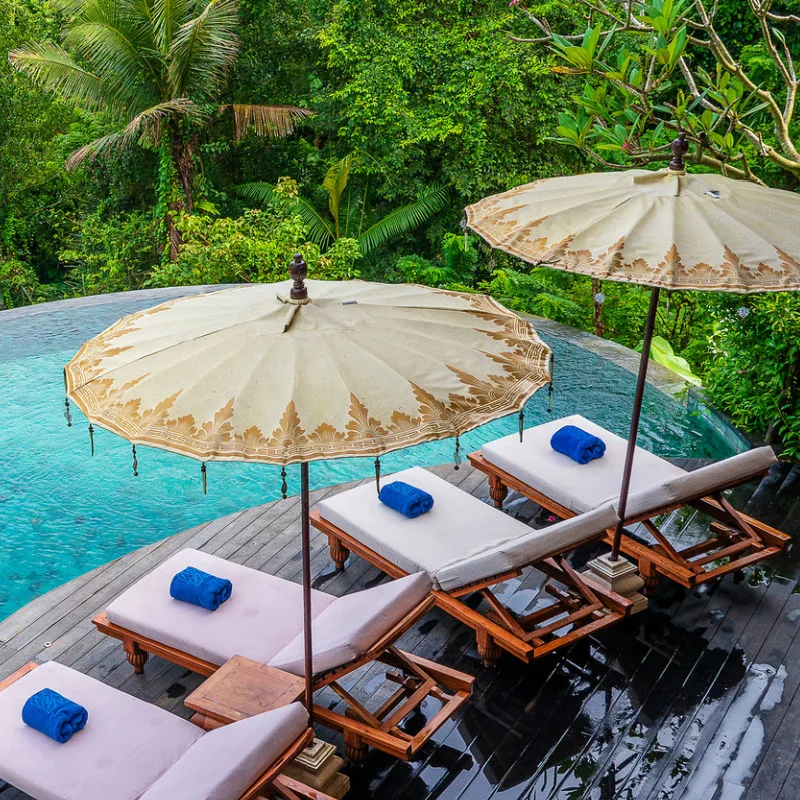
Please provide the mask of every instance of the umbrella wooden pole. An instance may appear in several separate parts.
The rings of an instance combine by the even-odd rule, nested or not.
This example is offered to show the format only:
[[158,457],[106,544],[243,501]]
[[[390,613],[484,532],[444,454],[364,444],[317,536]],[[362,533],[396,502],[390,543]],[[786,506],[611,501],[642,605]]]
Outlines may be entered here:
[[612,560],[618,559],[625,517],[637,437],[647,373],[650,350],[654,329],[660,291],[658,287],[654,287],[652,290],[642,349],[632,416],[617,512],[620,519],[616,526],[611,555]]
[[304,622],[305,690],[305,705],[310,715],[312,709],[313,693],[312,684],[313,680],[312,639],[311,582],[310,549],[310,525],[309,468],[308,463],[302,463],[301,467],[302,559],[303,613]]

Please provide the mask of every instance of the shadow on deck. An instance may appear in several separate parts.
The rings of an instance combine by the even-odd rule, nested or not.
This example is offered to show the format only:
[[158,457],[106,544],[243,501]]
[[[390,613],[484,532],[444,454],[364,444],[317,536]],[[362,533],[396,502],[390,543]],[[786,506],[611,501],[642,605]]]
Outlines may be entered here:
[[[478,676],[473,698],[411,763],[400,762],[373,750],[360,770],[350,771],[352,800],[368,798],[415,800],[517,800],[539,798],[730,800],[796,797],[800,770],[800,593],[796,592],[799,565],[791,552],[781,560],[754,570],[738,584],[733,578],[690,592],[670,584],[662,585],[649,610],[563,652],[527,666],[505,655],[496,671],[482,668],[471,631],[434,609],[399,641],[403,648]],[[97,634],[89,620],[117,594],[173,552],[188,545],[299,582],[299,499],[290,498],[219,519],[135,552],[91,572],[29,604],[0,625],[0,679],[30,660],[57,660],[183,716],[191,715],[181,702],[202,678],[154,657],[143,675],[133,675],[119,643]],[[758,487],[743,487],[731,498],[735,505],[790,533],[800,530],[800,469],[779,465]],[[315,584],[338,596],[377,583],[382,577],[376,569],[352,556],[344,573],[333,571],[322,535],[312,539]],[[488,492],[482,475],[467,468],[440,467],[433,471],[483,499]],[[531,602],[537,587],[535,577],[507,582],[501,591],[523,607]],[[355,674],[346,685],[360,697],[371,695],[381,682],[377,667]],[[675,536],[687,541],[701,525],[695,517],[683,515],[669,520]],[[536,506],[521,500],[510,503],[510,511],[527,521],[536,518]],[[0,783],[1,800],[28,797]],[[579,567],[595,553],[575,552],[573,560]],[[327,730],[317,733],[341,745]],[[333,490],[315,492],[314,502]]]

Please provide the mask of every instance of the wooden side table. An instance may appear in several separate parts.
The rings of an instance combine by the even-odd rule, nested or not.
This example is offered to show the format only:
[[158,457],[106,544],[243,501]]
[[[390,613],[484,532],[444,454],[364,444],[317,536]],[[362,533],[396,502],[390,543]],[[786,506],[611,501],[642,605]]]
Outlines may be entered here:
[[208,730],[301,700],[304,693],[304,682],[302,678],[241,656],[235,655],[186,698],[185,705],[196,712],[191,721]]

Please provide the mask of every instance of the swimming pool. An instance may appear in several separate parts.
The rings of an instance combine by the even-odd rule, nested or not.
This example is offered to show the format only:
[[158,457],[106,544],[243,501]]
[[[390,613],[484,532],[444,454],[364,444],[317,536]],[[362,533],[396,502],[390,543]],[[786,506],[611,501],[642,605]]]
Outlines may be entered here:
[[[86,420],[73,405],[73,427],[67,427],[63,414],[64,395],[62,369],[81,344],[124,315],[161,302],[150,294],[134,293],[94,300],[92,305],[40,306],[28,314],[0,313],[0,535],[0,620],[45,591],[137,548],[209,520],[280,497],[280,468],[254,464],[208,464],[208,495],[204,497],[198,464],[190,459],[144,447],[138,448],[139,477],[133,477],[130,444],[109,433],[95,430],[95,457],[91,456]],[[635,379],[627,370],[558,337],[544,337],[555,351],[556,363],[553,414],[560,416],[580,412],[623,436],[627,431]],[[645,398],[640,443],[662,456],[724,457],[733,453],[730,446],[704,422],[668,396],[648,386]],[[371,458],[321,462],[310,467],[312,489],[374,475]],[[453,440],[426,444],[388,455],[382,459],[384,474],[416,464],[429,466],[453,459]],[[464,453],[487,441],[517,430],[517,416],[494,422],[461,438]],[[526,424],[532,425],[547,418],[547,394],[545,390],[532,398],[526,409]],[[289,468],[289,493],[299,492],[299,467]]]

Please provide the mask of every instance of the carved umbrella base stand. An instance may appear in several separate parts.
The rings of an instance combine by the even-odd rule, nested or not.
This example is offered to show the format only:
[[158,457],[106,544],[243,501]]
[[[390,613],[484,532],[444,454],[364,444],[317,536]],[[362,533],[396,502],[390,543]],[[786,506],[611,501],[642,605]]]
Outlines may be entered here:
[[633,603],[630,613],[634,614],[644,610],[648,607],[648,598],[639,591],[645,583],[634,565],[622,556],[614,560],[609,553],[589,561],[585,573],[610,590],[621,595]]

